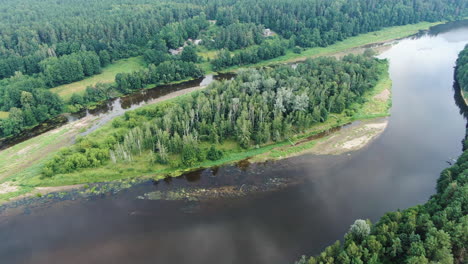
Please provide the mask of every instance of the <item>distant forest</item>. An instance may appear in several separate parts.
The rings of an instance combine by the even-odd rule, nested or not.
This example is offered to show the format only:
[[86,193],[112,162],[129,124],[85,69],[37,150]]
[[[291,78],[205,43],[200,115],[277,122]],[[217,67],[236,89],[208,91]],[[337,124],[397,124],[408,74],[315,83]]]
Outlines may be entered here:
[[[149,2],[145,0],[4,0],[0,7],[0,111],[9,112],[8,118],[0,120],[0,137],[15,135],[64,111],[66,105],[81,107],[86,104],[105,100],[120,93],[142,88],[146,85],[164,83],[202,76],[204,70],[195,65],[200,60],[190,45],[180,54],[172,57],[168,51],[183,46],[190,39],[200,39],[202,47],[220,52],[210,63],[214,71],[236,65],[249,64],[283,55],[286,49],[325,46],[358,34],[377,30],[385,27],[427,21],[449,20],[467,16],[467,2],[463,0],[400,0],[396,1],[370,0],[331,1],[327,0],[278,0],[268,1],[246,0],[186,0]],[[116,85],[99,85],[89,88],[85,94],[76,95],[66,102],[50,92],[48,88],[77,81],[100,72],[102,68],[116,60],[134,56],[143,56],[148,66],[147,70],[137,73],[116,76]],[[266,27],[276,33],[267,39],[263,35]],[[228,51],[238,51],[232,56]]]

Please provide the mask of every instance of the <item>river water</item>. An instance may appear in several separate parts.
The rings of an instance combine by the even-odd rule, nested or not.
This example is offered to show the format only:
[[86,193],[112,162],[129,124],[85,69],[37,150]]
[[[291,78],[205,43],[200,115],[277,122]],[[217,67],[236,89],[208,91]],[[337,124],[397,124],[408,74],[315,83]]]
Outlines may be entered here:
[[[106,194],[92,198],[79,198],[5,210],[0,215],[0,257],[2,263],[291,263],[303,254],[315,254],[342,237],[354,220],[360,218],[375,221],[386,211],[402,209],[425,202],[435,191],[435,184],[441,170],[460,155],[462,150],[461,142],[465,133],[465,121],[455,102],[453,84],[453,69],[457,55],[468,41],[468,25],[451,24],[436,28],[427,33],[401,40],[378,57],[390,59],[390,74],[393,81],[393,105],[387,129],[379,138],[360,151],[336,156],[322,156],[306,155],[279,161],[256,164],[245,163],[198,171],[176,178],[158,182],[144,182],[116,194]],[[158,200],[140,199],[145,193],[179,191],[183,189],[220,189],[228,185],[239,191],[213,199],[185,200]]]

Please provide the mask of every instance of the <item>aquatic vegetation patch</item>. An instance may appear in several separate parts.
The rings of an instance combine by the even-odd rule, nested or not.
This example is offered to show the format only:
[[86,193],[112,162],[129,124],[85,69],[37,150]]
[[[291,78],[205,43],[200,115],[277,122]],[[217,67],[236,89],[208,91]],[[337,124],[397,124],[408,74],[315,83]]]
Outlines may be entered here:
[[223,198],[236,198],[254,194],[260,194],[260,193],[276,191],[301,183],[300,179],[282,178],[268,178],[265,182],[256,184],[248,184],[248,183],[237,185],[232,185],[208,187],[195,187],[183,188],[176,190],[160,190],[147,193],[137,197],[138,199],[149,200],[159,200],[174,201],[178,200],[191,201],[199,201]]

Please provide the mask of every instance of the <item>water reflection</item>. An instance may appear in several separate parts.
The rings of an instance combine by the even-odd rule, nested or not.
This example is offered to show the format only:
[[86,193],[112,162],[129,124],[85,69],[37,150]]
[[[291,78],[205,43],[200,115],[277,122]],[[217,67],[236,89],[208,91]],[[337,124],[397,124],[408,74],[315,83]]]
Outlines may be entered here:
[[[458,21],[445,24],[441,24],[430,28],[426,33],[432,36],[438,36],[439,34],[443,34],[442,38],[443,38],[449,42],[455,42],[462,41],[466,40],[466,36],[463,36],[463,33],[468,25],[468,20],[461,20],[463,21]],[[422,37],[425,33],[421,33]]]
[[454,98],[455,102],[459,109],[459,113],[464,116],[464,118],[468,120],[468,107],[461,93],[461,89],[459,86],[458,82],[454,82],[453,86],[454,94]]

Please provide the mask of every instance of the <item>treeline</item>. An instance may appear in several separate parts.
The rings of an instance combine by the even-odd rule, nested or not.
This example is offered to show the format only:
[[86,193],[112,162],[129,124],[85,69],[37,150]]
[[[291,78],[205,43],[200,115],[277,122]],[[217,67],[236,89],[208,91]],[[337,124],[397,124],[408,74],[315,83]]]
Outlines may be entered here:
[[[368,57],[349,55],[340,60],[332,58],[317,58],[298,65],[295,69],[289,66],[282,66],[273,69],[251,70],[241,71],[234,80],[213,83],[207,89],[170,104],[157,105],[131,112],[127,112],[123,118],[119,118],[112,122],[114,129],[107,137],[98,136],[85,138],[73,147],[60,153],[45,165],[42,173],[46,176],[71,172],[84,168],[106,163],[109,158],[114,162],[130,162],[142,154],[154,156],[154,162],[176,166],[189,167],[206,159],[216,159],[222,156],[218,145],[227,140],[233,140],[245,148],[284,140],[293,134],[305,131],[312,125],[327,120],[329,114],[345,112],[352,116],[355,105],[363,102],[362,94],[374,87],[385,67],[385,62]],[[105,153],[98,162],[83,162],[94,158],[94,151]],[[202,147],[202,141],[212,145],[208,150]]]
[[205,12],[208,18],[217,20],[218,25],[227,26],[238,22],[245,23],[252,23],[264,26],[271,29],[285,38],[294,40],[297,45],[304,47],[326,46],[351,36],[378,30],[385,27],[409,24],[424,21],[438,21],[446,19],[465,18],[468,14],[468,3],[464,0],[452,0],[448,1],[436,0],[398,0],[394,1],[380,0],[363,0],[341,1],[315,0],[277,0],[267,1],[245,0],[238,1],[224,0],[176,0],[185,3],[195,3],[201,6],[205,6]]
[[289,44],[288,40],[284,40],[277,38],[266,40],[259,45],[254,46],[232,53],[228,50],[224,50],[220,51],[216,58],[211,61],[214,70],[220,70],[229,67],[233,66],[251,64],[285,55]]
[[[16,56],[5,58],[3,61],[0,54],[0,79],[11,76],[17,71],[43,79],[48,87],[52,87],[77,81],[101,72],[101,68],[112,62],[113,60],[129,56],[120,54],[116,54],[106,45],[100,45],[96,48],[88,47],[81,45],[77,42],[63,42],[57,44],[43,52],[35,55],[28,55],[23,58]],[[134,56],[143,54],[145,59],[149,63],[158,63],[172,59],[168,52],[169,48],[176,48],[184,45],[188,38],[196,38],[201,30],[205,29],[210,24],[203,15],[192,18],[183,20],[179,22],[170,23],[161,28],[161,31],[156,34],[148,41],[143,43],[130,55]]]
[[[318,256],[307,259],[304,255],[296,264],[337,263],[343,264],[354,263],[409,263],[413,264],[436,263],[466,263],[466,259],[468,240],[468,190],[467,186],[468,178],[468,150],[465,150],[453,166],[443,171],[437,181],[436,192],[426,204],[414,207],[401,211],[387,213],[373,226],[369,221],[357,220],[346,235],[342,245],[338,241],[333,245],[328,247]],[[456,71],[456,79],[462,90],[468,90],[468,45],[459,55]],[[468,140],[464,140],[464,146],[468,145]]]
[[466,45],[464,49],[460,53],[457,60],[456,67],[456,71],[455,76],[456,74],[456,79],[462,91],[468,92],[468,45]]
[[[73,53],[70,55],[65,55],[61,57],[50,57],[40,62],[41,73],[44,73],[41,76],[49,87],[57,86],[63,84],[67,84],[72,82],[81,80],[84,78],[101,72],[101,59],[93,50],[88,52],[81,52]],[[102,59],[102,64],[109,63],[104,59]],[[102,52],[103,56],[106,53]]]
[[380,29],[384,27],[427,21],[461,18],[468,16],[467,3],[463,0],[399,0],[395,1],[375,0],[332,1],[324,0],[277,0],[267,1],[245,0],[240,1],[222,0],[171,0],[155,3],[149,3],[143,0],[85,0],[59,2],[52,0],[35,1],[31,0],[7,0],[2,2],[0,9],[0,79],[12,76],[17,71],[30,75],[40,72],[40,62],[50,57],[58,57],[84,51],[92,51],[99,55],[101,51],[107,51],[111,60],[144,54],[156,39],[163,39],[169,48],[178,48],[189,38],[196,38],[209,24],[207,19],[214,20],[221,30],[213,42],[204,44],[232,50],[258,44],[262,41],[260,35],[262,28],[270,28],[284,38],[301,47],[326,46],[351,36]]
[[64,105],[63,101],[56,95],[47,90],[46,85],[42,79],[34,78],[29,76],[25,76],[21,74],[17,74],[16,76],[0,81],[0,111],[9,111],[9,116],[5,119],[0,119],[0,137],[4,137],[18,134],[25,128],[34,126],[50,118],[62,113]]

